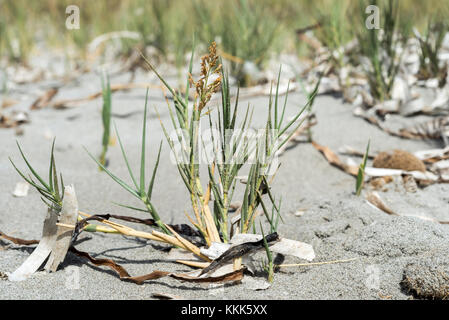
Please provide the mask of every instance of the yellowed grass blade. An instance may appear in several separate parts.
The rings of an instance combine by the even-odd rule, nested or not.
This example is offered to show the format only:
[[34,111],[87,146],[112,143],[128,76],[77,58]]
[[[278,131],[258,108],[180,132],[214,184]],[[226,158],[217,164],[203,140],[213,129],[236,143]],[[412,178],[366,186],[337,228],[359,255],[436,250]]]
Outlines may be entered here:
[[208,204],[205,204],[202,209],[203,216],[206,224],[206,229],[210,239],[213,242],[221,242],[221,240],[217,229],[212,215]]
[[206,261],[211,261],[210,259],[202,254],[201,253],[199,248],[187,240],[182,237],[177,233],[169,226],[165,224],[164,224],[173,234],[176,238],[178,240],[190,251],[202,259]]
[[207,262],[192,261],[186,260],[176,260],[176,262],[192,267],[195,267],[203,269],[207,267],[211,263]]

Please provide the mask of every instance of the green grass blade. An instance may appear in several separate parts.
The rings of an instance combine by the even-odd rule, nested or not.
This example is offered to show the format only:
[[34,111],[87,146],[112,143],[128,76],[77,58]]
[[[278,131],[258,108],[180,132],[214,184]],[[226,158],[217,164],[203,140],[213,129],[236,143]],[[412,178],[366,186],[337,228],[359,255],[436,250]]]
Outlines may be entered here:
[[135,178],[131,168],[127,157],[117,128],[115,123],[114,121],[114,126],[115,132],[117,136],[122,154],[123,157],[127,167],[129,173],[133,183],[136,189],[139,189]]
[[142,209],[135,207],[127,205],[121,204],[115,202],[111,202],[114,204],[121,207],[137,211],[148,213],[148,210],[144,209]]
[[28,183],[37,189],[39,189],[48,193],[50,193],[49,191],[36,184],[35,182],[27,178],[17,167],[14,163],[10,157],[9,159],[10,161],[13,166],[20,176]]
[[162,146],[162,140],[159,147],[159,149],[156,162],[154,167],[151,180],[149,186],[147,194],[148,199],[151,200],[154,183],[156,174],[159,164],[160,157]]
[[[56,169],[56,165],[53,152],[52,151],[51,159],[53,160],[51,160],[53,164],[52,163],[54,181],[53,182],[52,190],[54,190],[54,194],[56,199],[59,200],[61,200],[60,192],[57,175]],[[62,193],[64,193],[64,189],[62,189]],[[54,189],[53,187],[54,185]]]
[[141,199],[140,193],[139,193],[135,190],[134,190],[129,186],[122,180],[116,176],[101,164],[85,147],[83,147],[90,157],[107,173],[112,179],[126,190],[136,197],[140,199]]
[[103,75],[101,79],[102,87],[103,104],[102,109],[103,136],[102,141],[103,149],[101,154],[100,161],[104,166],[106,162],[106,153],[109,145],[110,139],[110,134],[111,106],[112,108],[111,99],[111,90],[110,85],[109,76],[105,76]]
[[[187,109],[187,104],[185,104],[183,100],[175,91],[165,80],[142,54],[142,56],[144,60],[147,64],[150,69],[154,72],[159,79],[169,91],[172,95],[174,100],[180,103],[184,109],[184,110]],[[178,112],[183,116],[184,116],[184,114],[183,109],[182,111],[176,103],[175,106]]]
[[24,154],[18,142],[16,140],[16,143],[18,147],[22,157],[24,160],[26,164],[32,173],[47,190],[51,190],[50,186],[40,177],[30,164]]
[[[189,64],[189,71],[188,69],[189,74],[192,74],[193,66],[193,61],[195,49],[195,35],[193,35],[192,46],[192,51]],[[189,99],[189,90],[190,86],[189,77],[187,77],[186,89],[185,96],[185,105],[188,105]],[[185,113],[184,117],[185,119],[187,115]],[[185,108],[186,111],[189,109]]]
[[269,248],[267,241],[266,241],[263,229],[261,222],[259,222],[262,235],[265,249],[267,254],[267,257],[270,264],[273,260],[271,250]]
[[356,187],[356,195],[359,196],[360,196],[363,186],[364,182],[365,170],[366,165],[369,151],[370,143],[370,141],[368,141],[367,147],[361,164],[360,164],[357,176]]
[[147,89],[145,102],[144,115],[143,123],[142,136],[141,145],[142,143],[141,150],[141,154],[140,175],[140,186],[139,191],[140,189],[140,195],[143,196],[145,191],[145,155],[146,135],[146,124],[148,96],[149,89]]
[[279,92],[280,78],[282,67],[281,65],[279,68],[279,69],[277,81],[275,97],[274,116],[274,127],[277,128],[278,126],[278,102]]
[[54,167],[53,169],[54,161],[54,153],[55,137],[53,140],[51,151],[50,163],[49,172],[49,179],[50,189],[53,190],[53,177]]

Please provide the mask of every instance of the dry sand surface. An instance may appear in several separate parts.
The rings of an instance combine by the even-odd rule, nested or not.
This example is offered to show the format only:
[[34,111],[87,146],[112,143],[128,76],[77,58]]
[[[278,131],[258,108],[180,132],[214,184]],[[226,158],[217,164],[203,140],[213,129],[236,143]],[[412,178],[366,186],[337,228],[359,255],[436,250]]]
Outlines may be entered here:
[[[40,272],[24,282],[0,281],[0,299],[151,299],[152,293],[158,292],[174,294],[189,299],[408,299],[413,297],[405,283],[421,283],[424,287],[421,292],[431,292],[442,288],[449,262],[449,225],[443,225],[413,217],[392,217],[367,204],[364,198],[354,196],[355,179],[329,164],[311,144],[301,143],[288,150],[281,158],[282,164],[272,188],[277,195],[282,195],[282,213],[284,220],[278,230],[282,236],[312,244],[316,253],[315,262],[355,258],[352,262],[304,267],[286,268],[277,273],[273,284],[268,290],[254,291],[242,285],[214,288],[165,278],[139,285],[120,281],[112,271],[92,265],[69,253],[63,266],[58,272],[50,274]],[[12,236],[28,239],[40,238],[46,208],[34,189],[25,198],[16,198],[11,194],[17,182],[22,181],[9,162],[8,155],[23,169],[23,163],[15,143],[17,138],[38,172],[47,173],[52,134],[57,137],[55,154],[58,168],[63,173],[66,184],[74,183],[81,210],[94,213],[112,213],[147,216],[115,206],[112,202],[138,205],[133,199],[96,166],[82,146],[99,155],[102,135],[100,98],[68,110],[44,109],[30,112],[30,123],[23,126],[23,136],[16,137],[14,129],[0,129],[0,230]],[[369,138],[373,152],[400,148],[411,152],[434,148],[429,142],[405,140],[390,136],[352,114],[353,106],[342,103],[341,98],[326,95],[317,97],[314,107],[318,123],[313,129],[313,139],[335,151],[345,144],[363,151]],[[98,257],[111,258],[124,266],[134,276],[155,270],[186,271],[190,268],[166,260],[167,253],[152,242],[114,235],[83,233],[77,248]],[[171,223],[187,223],[184,213],[190,206],[185,188],[175,166],[169,160],[169,148],[165,140],[153,199],[164,221]],[[411,194],[400,188],[391,188],[381,196],[398,212],[449,221],[449,184],[436,184]],[[138,167],[140,136],[145,89],[135,89],[113,94],[113,116],[134,168]],[[28,256],[33,248],[11,245],[0,239],[0,272],[13,272]],[[62,88],[56,98],[83,97],[100,89],[99,76],[87,73],[75,84]],[[154,164],[158,142],[164,139],[155,111],[149,112],[150,162]],[[249,103],[255,108],[254,127],[262,123],[266,116],[268,97],[260,96],[240,101],[241,107]],[[118,147],[109,149],[109,168],[123,178],[129,176]],[[160,90],[152,89],[150,93],[150,107],[157,106],[164,122],[168,124],[169,116]],[[295,92],[289,95],[288,114],[292,114],[305,102],[305,96]],[[31,96],[11,108],[27,110],[35,97]],[[37,87],[44,88],[52,83],[22,85],[21,90],[33,92]],[[74,272],[79,272],[79,289],[67,285]],[[111,83],[125,83],[129,75],[111,78]],[[306,261],[288,258],[285,263],[298,263]],[[135,81],[148,81],[148,76],[139,75]],[[294,214],[300,209],[306,209],[302,217]]]

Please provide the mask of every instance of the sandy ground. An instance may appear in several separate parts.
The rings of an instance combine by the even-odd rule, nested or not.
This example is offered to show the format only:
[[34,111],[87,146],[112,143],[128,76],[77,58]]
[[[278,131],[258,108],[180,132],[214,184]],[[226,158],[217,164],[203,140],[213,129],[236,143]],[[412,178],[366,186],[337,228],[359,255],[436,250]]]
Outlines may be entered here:
[[[219,287],[202,286],[179,282],[173,279],[150,281],[141,286],[120,281],[112,271],[91,265],[69,253],[61,270],[52,274],[38,273],[30,279],[18,283],[0,280],[0,299],[149,299],[154,292],[170,293],[190,299],[408,299],[413,297],[401,284],[408,266],[414,263],[423,263],[430,268],[448,265],[449,239],[449,227],[411,217],[392,217],[368,205],[363,198],[354,196],[355,179],[328,164],[322,155],[309,144],[299,144],[284,154],[273,188],[274,192],[283,197],[282,212],[284,221],[279,228],[281,236],[313,244],[316,254],[315,262],[353,258],[357,260],[346,263],[284,269],[277,273],[273,284],[268,290],[254,291],[242,285]],[[56,157],[58,169],[63,173],[66,184],[74,183],[81,210],[93,213],[114,213],[146,216],[114,206],[112,202],[134,205],[138,204],[130,195],[99,170],[84,150],[83,146],[95,154],[99,154],[102,134],[101,117],[101,99],[97,99],[76,108],[65,110],[44,109],[30,112],[30,123],[23,126],[24,135],[16,138],[14,129],[0,129],[0,230],[13,236],[29,239],[39,239],[46,208],[34,189],[26,198],[16,198],[12,196],[15,184],[21,180],[9,162],[8,155],[21,167],[25,167],[15,144],[17,138],[37,170],[45,175],[48,169],[48,157],[51,145],[50,135],[56,135]],[[363,120],[352,115],[353,106],[342,103],[340,98],[329,96],[318,96],[314,107],[319,123],[312,129],[315,141],[336,151],[345,143],[363,151],[369,138],[373,152],[399,148],[410,151],[430,149],[436,146],[425,142],[403,140],[389,136]],[[166,253],[150,242],[114,235],[83,233],[77,248],[89,252],[94,256],[111,258],[126,267],[133,276],[148,273],[154,270],[187,271],[187,267],[166,261]],[[153,199],[163,219],[171,224],[187,222],[183,212],[190,209],[184,186],[175,166],[169,161],[169,149],[165,140]],[[138,168],[141,120],[143,112],[145,90],[138,89],[113,94],[113,108],[114,118],[134,168]],[[394,189],[383,195],[395,209],[403,213],[429,216],[448,221],[449,185],[433,185],[414,194]],[[0,272],[12,272],[26,259],[32,249],[13,245],[7,247],[7,242],[0,240]],[[88,74],[82,77],[78,84],[62,88],[56,98],[84,97],[100,88],[98,75]],[[164,139],[155,111],[152,107],[149,114],[150,140],[150,163],[154,163],[159,141]],[[240,105],[245,107],[248,102],[255,108],[255,126],[265,120],[269,98],[262,96],[242,100]],[[119,146],[109,149],[110,169],[120,177],[127,178],[127,169],[122,159]],[[159,90],[150,90],[150,106],[157,106],[164,122],[168,124],[169,118],[165,103]],[[293,114],[305,101],[304,95],[293,93],[289,95],[288,114]],[[12,108],[27,110],[34,99],[30,97]],[[125,83],[129,75],[111,78],[111,83]],[[20,90],[33,92],[37,85],[20,86]],[[70,282],[79,275],[79,288],[73,287]],[[300,218],[294,214],[299,209],[307,209]],[[289,258],[285,262],[298,263],[306,261]],[[135,81],[147,81],[148,77],[141,76]],[[242,193],[236,195],[234,200],[239,201]],[[52,84],[40,83],[43,88]]]

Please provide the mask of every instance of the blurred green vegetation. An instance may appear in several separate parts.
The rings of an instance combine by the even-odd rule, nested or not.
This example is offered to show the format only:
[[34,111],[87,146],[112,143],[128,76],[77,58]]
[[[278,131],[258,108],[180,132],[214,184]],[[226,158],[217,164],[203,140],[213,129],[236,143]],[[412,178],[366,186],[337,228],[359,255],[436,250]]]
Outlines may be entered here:
[[[185,57],[192,47],[192,40],[195,33],[199,50],[205,52],[211,40],[217,41],[220,51],[231,58],[231,73],[239,78],[243,77],[241,61],[249,61],[261,68],[270,55],[285,52],[295,52],[301,55],[308,55],[308,48],[299,40],[295,31],[319,22],[322,26],[315,34],[320,41],[332,50],[356,36],[355,16],[360,16],[359,1],[345,0],[220,0],[213,1],[197,0],[188,1],[182,0],[43,0],[36,1],[22,0],[0,0],[0,58],[6,58],[10,62],[26,63],[39,41],[50,47],[75,48],[80,58],[85,58],[88,43],[98,36],[105,33],[124,30],[137,31],[141,40],[124,40],[123,53],[135,46],[153,46],[162,58],[169,60],[179,67],[185,65]],[[404,21],[413,22],[413,26],[422,31],[426,29],[430,18],[438,15],[444,17],[449,17],[449,0],[399,0],[399,12]],[[80,9],[80,30],[66,30],[65,25],[66,15],[65,10],[68,5],[77,5]]]

